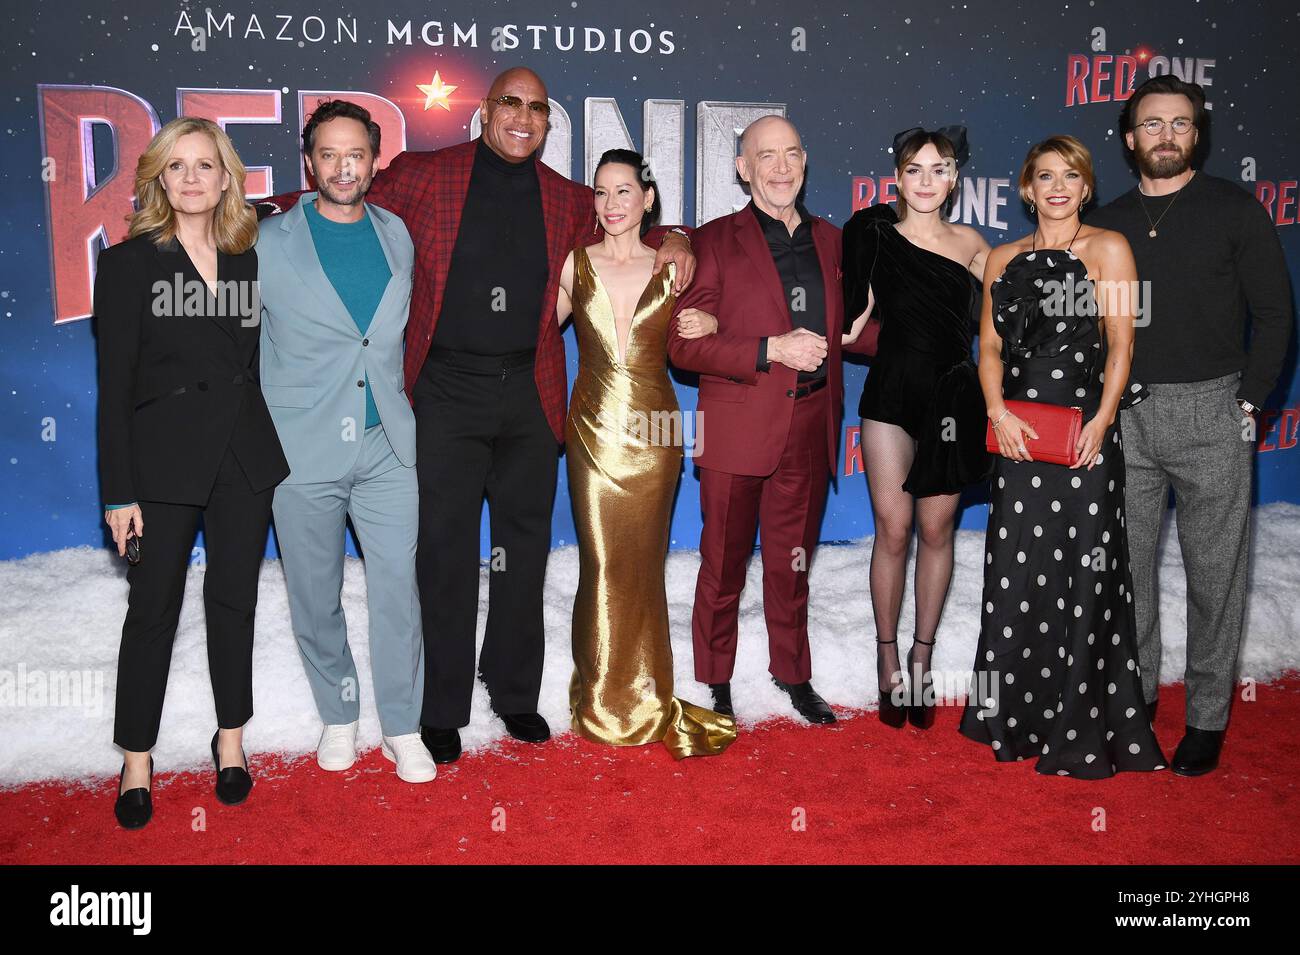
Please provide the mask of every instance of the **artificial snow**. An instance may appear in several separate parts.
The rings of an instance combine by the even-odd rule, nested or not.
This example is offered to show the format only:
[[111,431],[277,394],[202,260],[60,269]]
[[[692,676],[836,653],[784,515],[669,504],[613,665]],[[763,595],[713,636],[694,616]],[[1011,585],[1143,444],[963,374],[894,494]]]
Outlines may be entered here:
[[[0,786],[51,778],[85,782],[117,774],[122,758],[112,742],[116,660],[127,597],[124,562],[108,550],[80,547],[0,563]],[[809,621],[814,687],[832,704],[861,710],[878,702],[868,571],[872,539],[859,542],[819,548],[811,570]],[[1240,679],[1265,682],[1300,664],[1300,505],[1271,504],[1254,511],[1247,627],[1240,658]],[[321,728],[291,629],[283,576],[278,561],[266,561],[262,567],[254,655],[254,715],[245,732],[246,753],[313,754]],[[208,767],[215,719],[206,658],[202,600],[203,568],[190,568],[154,763],[160,772]],[[956,698],[972,667],[979,625],[984,559],[983,532],[957,533],[955,573],[933,657],[937,684]],[[753,557],[741,606],[739,652],[732,687],[741,729],[771,717],[799,718],[767,674],[767,640],[761,602],[761,560]],[[576,547],[553,550],[546,579],[545,610],[547,649],[539,709],[556,733],[568,730],[567,691],[571,670],[569,623],[579,568]],[[672,551],[665,568],[678,696],[705,706],[712,702],[708,689],[693,679],[690,621],[699,552]],[[1185,662],[1186,584],[1171,520],[1162,539],[1159,580],[1163,637],[1162,682],[1181,681]],[[362,699],[358,748],[378,747],[380,735],[370,679],[363,563],[347,559],[343,600]],[[506,735],[480,684],[475,692],[470,726],[461,731],[465,749],[485,748]],[[900,652],[909,647],[913,621],[910,574],[900,631]],[[488,571],[480,577],[478,638],[481,644],[487,606]]]

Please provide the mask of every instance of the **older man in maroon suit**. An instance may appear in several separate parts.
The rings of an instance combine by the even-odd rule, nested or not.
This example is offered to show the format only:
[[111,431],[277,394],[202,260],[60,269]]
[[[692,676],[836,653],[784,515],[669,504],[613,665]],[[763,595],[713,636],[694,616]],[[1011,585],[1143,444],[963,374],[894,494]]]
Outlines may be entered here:
[[[437,763],[454,762],[462,752],[458,729],[468,724],[475,673],[475,638],[479,582],[479,527],[483,498],[489,501],[492,555],[488,619],[478,670],[488,688],[491,705],[513,737],[532,743],[549,739],[549,727],[536,711],[543,664],[543,589],[567,388],[564,348],[555,316],[558,282],[564,259],[573,247],[599,240],[592,189],[558,174],[539,161],[550,110],[545,85],[533,71],[518,67],[498,75],[481,104],[483,130],[480,139],[430,152],[403,152],[375,177],[367,201],[396,213],[406,224],[417,253],[405,348],[403,385],[415,409],[420,510],[416,560],[425,647],[425,686],[421,720],[423,740]],[[688,239],[659,230],[663,243],[655,266],[674,261],[679,287],[688,284],[695,268]]]
[[676,366],[700,372],[698,411],[707,427],[699,456],[702,517],[701,557],[692,622],[696,678],[712,687],[716,711],[734,715],[730,690],[738,633],[738,608],[757,526],[760,530],[771,674],[803,717],[812,723],[834,723],[832,710],[812,688],[807,626],[808,568],[818,537],[830,472],[836,459],[842,396],[840,350],[844,309],[840,289],[841,240],[839,228],[809,214],[797,199],[804,181],[806,154],[795,126],[780,117],[765,117],[747,127],[736,167],[750,189],[752,202],[741,211],[701,226],[692,237],[698,261],[694,285],[678,300],[679,311],[693,307],[718,317],[717,334],[689,340],[669,330],[669,355]]

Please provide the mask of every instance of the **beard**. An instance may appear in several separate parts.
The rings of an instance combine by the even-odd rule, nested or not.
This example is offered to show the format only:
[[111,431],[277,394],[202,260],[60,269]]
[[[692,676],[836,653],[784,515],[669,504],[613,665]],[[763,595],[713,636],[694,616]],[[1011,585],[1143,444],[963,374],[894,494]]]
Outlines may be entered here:
[[330,202],[336,205],[353,205],[362,203],[372,180],[368,179],[358,179],[358,186],[349,197],[335,192],[329,182],[323,181],[318,182],[318,191]]
[[[1137,162],[1140,169],[1149,179],[1171,178],[1180,175],[1190,167],[1191,157],[1191,149],[1186,149],[1176,144],[1162,144],[1146,150],[1139,150],[1137,154]],[[1163,156],[1157,155],[1157,150],[1170,150],[1171,152]]]

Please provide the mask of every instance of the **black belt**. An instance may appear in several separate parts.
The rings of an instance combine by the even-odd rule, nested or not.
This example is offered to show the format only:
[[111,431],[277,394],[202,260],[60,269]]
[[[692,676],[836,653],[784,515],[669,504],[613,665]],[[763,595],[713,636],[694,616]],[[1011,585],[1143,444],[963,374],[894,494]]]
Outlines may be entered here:
[[537,350],[533,349],[496,355],[486,355],[437,347],[431,347],[425,362],[435,361],[457,369],[477,374],[505,376],[509,372],[531,367],[535,362]]
[[824,377],[786,391],[787,396],[797,399],[805,397],[818,391],[826,386],[828,379]]
[[[138,411],[161,400],[183,394],[192,389],[202,392],[208,390],[210,383],[206,380],[198,380],[190,385],[178,387],[168,392],[158,395],[136,405],[134,410]],[[236,386],[244,384],[245,377],[242,373],[234,376],[229,383]]]

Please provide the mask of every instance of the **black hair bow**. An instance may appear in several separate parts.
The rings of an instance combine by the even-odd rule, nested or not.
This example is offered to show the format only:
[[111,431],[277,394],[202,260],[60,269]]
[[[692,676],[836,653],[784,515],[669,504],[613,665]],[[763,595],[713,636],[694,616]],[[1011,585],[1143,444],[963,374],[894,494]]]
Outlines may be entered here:
[[959,167],[965,164],[969,157],[969,147],[967,141],[967,132],[965,127],[960,125],[951,125],[928,131],[920,126],[913,127],[898,133],[894,138],[892,146],[894,155],[898,157],[904,144],[914,136],[929,133],[937,133],[948,139],[954,147],[955,161]]

